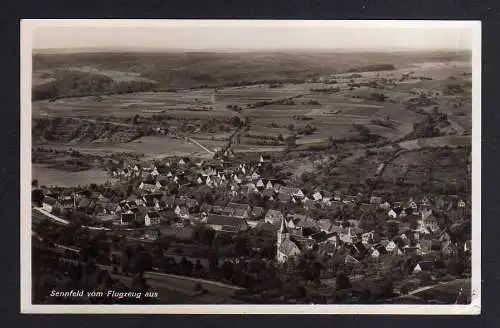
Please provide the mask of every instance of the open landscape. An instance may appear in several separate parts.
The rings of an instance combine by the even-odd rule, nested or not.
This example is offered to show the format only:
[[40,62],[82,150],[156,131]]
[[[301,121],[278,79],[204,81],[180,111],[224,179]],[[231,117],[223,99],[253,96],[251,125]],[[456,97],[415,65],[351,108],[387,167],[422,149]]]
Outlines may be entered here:
[[[472,54],[468,50],[412,51],[155,51],[96,51],[64,53],[37,51],[33,54],[32,107],[32,217],[34,302],[38,304],[465,304],[471,303],[471,232],[472,98]],[[80,301],[65,295],[54,299],[46,294],[54,290],[95,288],[128,292],[133,296],[118,299],[98,293]]]

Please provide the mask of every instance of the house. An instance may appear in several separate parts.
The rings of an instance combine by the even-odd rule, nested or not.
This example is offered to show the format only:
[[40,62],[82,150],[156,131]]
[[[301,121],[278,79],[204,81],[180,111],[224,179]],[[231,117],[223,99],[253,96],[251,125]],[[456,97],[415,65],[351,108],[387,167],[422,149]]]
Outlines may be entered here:
[[267,222],[273,224],[279,224],[283,219],[284,221],[284,216],[281,212],[277,210],[269,209],[266,214],[264,219],[266,223]]
[[391,204],[390,203],[386,201],[386,202],[383,203],[379,205],[380,208],[385,210],[389,210],[391,208]]
[[168,196],[162,197],[162,201],[164,201],[166,205],[167,208],[172,209],[175,207],[176,202],[176,198],[173,194],[172,196]]
[[415,266],[412,272],[413,274],[417,274],[421,272],[428,272],[432,271],[433,265],[434,264],[430,261],[419,261]]
[[472,248],[472,244],[471,240],[467,240],[464,244],[464,252],[471,252]]
[[136,215],[133,211],[129,210],[120,214],[120,224],[122,225],[126,225],[131,223],[136,220]]
[[145,239],[154,240],[158,239],[160,234],[159,230],[155,229],[147,229],[144,234]]
[[280,226],[278,225],[274,225],[270,223],[262,221],[260,221],[255,225],[254,229],[257,231],[265,232],[270,233],[275,233],[279,230]]
[[[306,196],[300,201],[303,203],[304,207],[309,208],[313,207],[315,204],[314,200],[310,199]],[[299,200],[301,199],[296,199],[298,198],[294,196],[295,199]]]
[[379,257],[381,254],[379,250],[377,249],[372,247],[371,249],[370,247],[370,257],[373,258],[379,258]]
[[389,253],[397,252],[399,249],[397,245],[394,241],[389,241],[385,247],[386,251]]
[[262,179],[259,179],[255,185],[257,189],[261,189],[265,188],[265,187],[264,183]]
[[338,201],[338,202],[342,201],[342,192],[337,190],[333,192],[333,200]]
[[373,242],[374,235],[374,231],[369,231],[371,232],[366,232],[362,234],[361,239],[363,244],[368,244],[372,242]]
[[[144,182],[141,182],[140,186],[139,184],[139,189],[142,191],[152,193],[158,191],[160,188],[155,184],[148,183]],[[160,186],[161,188],[161,185]]]
[[96,201],[92,199],[87,198],[83,198],[78,202],[77,207],[80,211],[93,211],[96,205]]
[[160,216],[158,212],[154,211],[149,211],[145,216],[144,220],[145,226],[148,226],[160,224]]
[[387,214],[390,218],[394,219],[398,218],[398,215],[394,209],[390,209],[387,213]]
[[145,206],[148,207],[153,207],[161,201],[163,195],[161,194],[147,194],[142,197],[142,201],[143,200]]
[[375,196],[371,196],[370,199],[370,204],[377,205],[383,204],[382,203],[382,197]]
[[297,228],[306,229],[312,229],[316,228],[316,221],[310,217],[309,216],[305,216],[305,217],[299,220],[295,225]]
[[59,206],[57,199],[54,198],[50,196],[46,196],[43,198],[42,205],[42,209],[50,213],[56,208]]
[[175,214],[179,217],[183,219],[188,219],[189,217],[189,212],[186,206],[181,206],[177,205],[174,211]]
[[210,214],[207,219],[207,225],[211,227],[213,230],[233,233],[237,233],[241,231],[244,231],[248,229],[248,225],[244,218],[239,218],[223,215],[214,214]]
[[269,190],[273,190],[274,188],[272,183],[271,180],[268,180],[266,185],[265,188],[265,189]]
[[265,211],[263,207],[255,206],[254,206],[251,211],[250,216],[255,219],[261,219],[264,215]]
[[186,198],[185,201],[185,205],[190,212],[194,211],[198,206],[199,204],[197,200],[192,198]]
[[75,197],[74,197],[67,195],[65,196],[60,196],[58,202],[59,204],[62,209],[68,209],[72,208],[76,206],[76,202]]
[[330,232],[331,229],[333,225],[331,221],[328,219],[321,219],[317,221],[317,226],[321,231],[326,232]]
[[317,191],[313,193],[312,198],[315,201],[321,201],[323,200],[323,196],[321,191]]
[[358,198],[357,196],[347,195],[346,195],[343,200],[344,203],[347,204],[355,204],[357,202]]
[[356,258],[351,255],[347,254],[349,255],[346,255],[344,262],[345,264],[356,265],[360,263]]
[[249,212],[251,208],[250,205],[246,204],[238,203],[229,202],[226,206],[226,207],[231,208],[236,210],[237,209],[243,210],[247,212]]
[[200,212],[202,213],[209,214],[211,212],[212,208],[213,207],[209,204],[208,204],[205,203],[200,206]]
[[421,201],[421,204],[419,204],[423,207],[429,208],[431,205],[431,203],[428,197],[424,197]]
[[439,231],[439,223],[435,216],[433,215],[432,210],[428,209],[430,210],[423,209],[421,212],[421,219],[419,223],[420,224],[422,225],[431,232],[435,232]]

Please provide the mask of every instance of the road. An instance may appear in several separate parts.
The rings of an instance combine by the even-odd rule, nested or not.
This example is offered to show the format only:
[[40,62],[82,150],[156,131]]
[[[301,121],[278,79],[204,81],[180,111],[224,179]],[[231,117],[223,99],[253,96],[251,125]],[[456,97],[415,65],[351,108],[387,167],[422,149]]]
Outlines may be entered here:
[[[209,304],[224,303],[232,298],[235,292],[243,289],[243,288],[214,281],[197,278],[180,276],[151,271],[144,273],[144,277],[152,290],[158,292],[160,301],[171,303],[194,303]],[[101,269],[109,272],[110,276],[128,286],[132,283],[134,277],[113,273],[113,267],[105,265],[96,265]],[[77,260],[61,257],[60,256],[59,260],[67,263],[78,264]],[[194,289],[199,283],[206,292],[202,294]]]
[[185,137],[185,140],[194,144],[198,146],[204,150],[205,151],[212,155],[216,154],[215,153],[204,146],[197,141],[189,137]]
[[439,299],[442,302],[449,304],[466,303],[470,299],[471,285],[470,279],[457,279],[451,281],[438,283],[433,285],[421,287],[414,290],[405,295],[396,298],[395,300],[402,300],[410,296],[420,297],[422,300],[431,301]]
[[[48,219],[58,224],[67,225],[71,222],[58,217],[38,207],[33,207],[32,210],[32,221],[33,219],[37,220],[41,220]],[[91,230],[95,230],[99,231],[102,230],[109,231],[112,229],[103,227],[86,226],[82,226],[82,228],[85,228]]]

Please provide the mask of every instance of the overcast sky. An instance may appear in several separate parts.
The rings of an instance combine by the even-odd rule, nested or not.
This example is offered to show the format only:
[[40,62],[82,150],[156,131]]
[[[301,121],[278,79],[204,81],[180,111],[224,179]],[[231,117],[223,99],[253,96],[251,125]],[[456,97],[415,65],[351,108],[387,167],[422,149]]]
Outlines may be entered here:
[[23,22],[31,32],[33,49],[80,48],[150,48],[170,50],[334,50],[373,50],[377,51],[394,50],[472,50],[474,31],[470,22],[424,22],[408,21],[404,22],[370,21],[192,21],[165,21],[143,20],[130,21],[118,20],[86,21],[44,21],[37,20]]

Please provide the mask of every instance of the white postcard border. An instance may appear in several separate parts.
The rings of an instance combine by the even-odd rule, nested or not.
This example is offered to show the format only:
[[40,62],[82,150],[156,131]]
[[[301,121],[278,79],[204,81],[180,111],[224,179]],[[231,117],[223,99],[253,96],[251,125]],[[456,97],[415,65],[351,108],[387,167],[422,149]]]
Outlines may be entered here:
[[[20,42],[21,58],[21,108],[20,191],[20,216],[21,278],[20,282],[21,304],[21,313],[100,314],[112,313],[117,314],[292,314],[383,314],[406,315],[478,315],[481,309],[481,137],[481,22],[477,21],[355,21],[261,20],[123,20],[119,19],[97,20],[51,20],[26,19],[21,21],[21,38]],[[31,202],[31,119],[32,42],[34,28],[45,26],[76,26],[135,26],[139,27],[180,26],[257,26],[261,28],[275,26],[333,26],[353,28],[393,27],[404,28],[442,28],[465,27],[472,29],[474,37],[472,56],[472,178],[472,276],[471,280],[472,302],[467,305],[395,305],[391,304],[377,305],[344,305],[340,304],[324,305],[34,305],[31,301]]]

